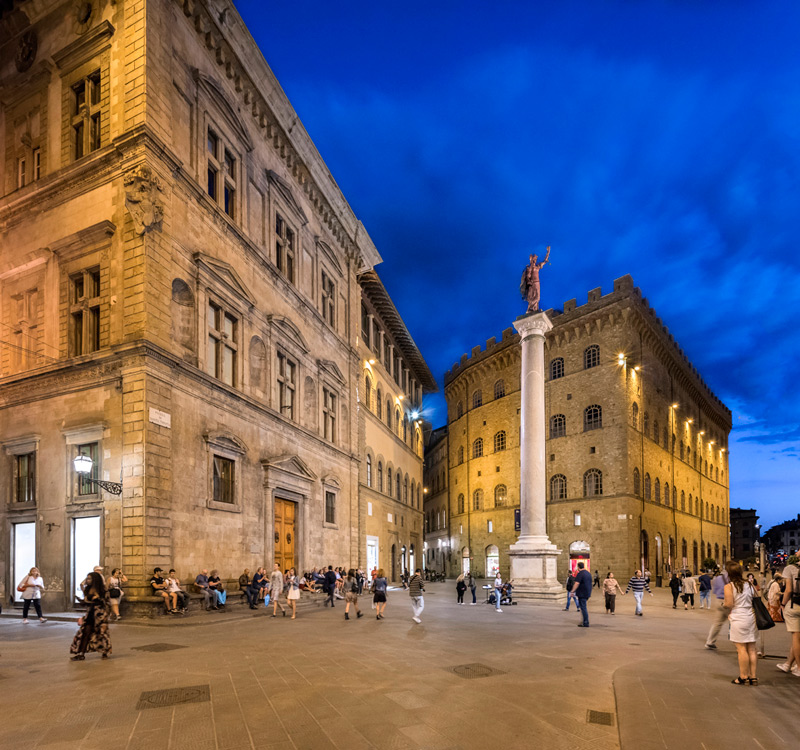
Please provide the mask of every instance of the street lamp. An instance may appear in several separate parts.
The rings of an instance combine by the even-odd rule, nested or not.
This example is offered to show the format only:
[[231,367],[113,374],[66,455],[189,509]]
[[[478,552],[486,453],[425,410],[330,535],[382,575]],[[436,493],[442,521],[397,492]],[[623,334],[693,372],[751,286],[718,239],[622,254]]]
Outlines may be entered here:
[[92,472],[93,461],[90,456],[83,455],[79,455],[74,458],[73,463],[75,472],[79,474],[83,480],[96,484],[111,494],[122,495],[122,484],[103,480],[97,480],[88,475]]

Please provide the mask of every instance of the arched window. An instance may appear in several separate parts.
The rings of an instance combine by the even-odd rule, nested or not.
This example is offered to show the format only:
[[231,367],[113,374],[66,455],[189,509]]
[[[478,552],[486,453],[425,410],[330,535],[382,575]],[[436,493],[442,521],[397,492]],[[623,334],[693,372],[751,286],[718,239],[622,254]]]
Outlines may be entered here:
[[414,480],[412,478],[411,485],[411,492],[410,496],[412,508],[414,506],[415,492],[416,484]]
[[483,493],[482,489],[476,489],[473,494],[473,510],[477,511],[481,510],[483,503]]
[[679,456],[681,460],[684,460],[685,451],[685,447],[682,439],[679,444]]
[[377,390],[376,401],[376,413],[378,418],[382,420],[382,409],[383,411],[382,402],[382,392],[379,386]]
[[660,436],[659,433],[659,424],[658,420],[653,420],[653,441],[658,445]]
[[379,461],[377,467],[377,473],[378,485],[377,489],[381,492],[383,492],[384,485],[383,482],[383,466],[381,461]]
[[365,375],[365,384],[364,399],[365,405],[367,409],[372,409],[372,383],[369,375]]
[[720,523],[720,509],[721,508],[717,507],[716,514],[716,522],[719,523]]
[[496,486],[494,492],[495,506],[500,507],[505,506],[507,501],[507,489],[505,485],[501,484]]
[[701,513],[701,509],[699,497],[695,499],[695,515],[699,517],[700,517]]
[[584,410],[584,430],[587,431],[600,428],[602,427],[602,410],[601,406],[595,404],[588,407]]
[[506,395],[505,384],[503,379],[495,381],[494,388],[494,398],[497,399],[504,397]]
[[588,369],[600,365],[600,346],[593,344],[586,348],[584,352],[584,369]]
[[686,461],[687,463],[691,463],[692,457],[691,447],[688,444],[686,447]]
[[646,473],[644,480],[644,497],[647,501],[652,499],[651,492],[651,479],[649,473]]
[[368,487],[372,487],[372,461],[371,456],[367,453],[366,460],[366,479]]
[[715,472],[715,481],[718,482],[719,482],[719,469],[720,468],[716,467]]
[[560,357],[551,360],[550,367],[550,379],[553,380],[558,379],[564,377],[564,359]]
[[709,461],[705,460],[705,466],[704,473],[707,477],[708,473],[708,462]]
[[672,493],[672,505],[673,507],[677,507],[677,488],[673,486]]
[[472,449],[472,459],[478,458],[483,456],[483,442],[482,438],[478,438],[473,442]]
[[638,403],[634,402],[632,405],[632,411],[631,415],[632,419],[632,427],[638,430],[639,424],[639,410]]
[[459,465],[463,464],[464,460],[464,449],[461,445],[458,449],[458,456],[457,461]]
[[395,433],[399,436],[401,432],[401,428],[402,418],[400,410],[396,408],[395,413]]
[[665,482],[664,489],[664,504],[667,506],[671,505],[670,504],[670,490],[669,483]]
[[500,431],[495,434],[494,439],[494,451],[497,452],[502,451],[506,449],[506,431]]
[[393,474],[391,468],[387,467],[387,494],[392,497],[393,491]]
[[405,477],[403,487],[403,502],[407,504],[408,504],[408,494],[409,486],[408,477]]
[[456,407],[457,414],[457,418],[459,418],[463,417],[463,404],[460,400],[457,404],[457,409]]
[[402,501],[401,475],[398,469],[396,476],[396,482],[395,480],[396,488],[396,498],[398,502]]
[[660,479],[656,478],[654,482],[654,496],[657,503],[661,503],[660,484]]
[[686,502],[685,491],[681,490],[681,511],[685,511],[686,509]]
[[556,438],[566,436],[566,419],[564,414],[558,414],[550,417],[550,438]]
[[663,429],[663,436],[662,444],[664,449],[669,449],[669,445],[668,430],[666,426]]
[[686,539],[682,539],[681,549],[682,555],[682,567],[686,567],[687,565],[688,547]]
[[482,392],[480,389],[473,392],[472,403],[473,408],[477,408],[482,406]]
[[709,513],[709,505],[707,501],[705,504],[705,519],[707,520],[710,518]]
[[645,411],[643,418],[643,431],[646,436],[649,436],[649,413]]
[[639,497],[641,492],[640,479],[640,474],[639,469],[635,467],[633,471],[633,481],[634,495]]
[[719,545],[715,543],[714,548],[714,559],[719,562]]
[[599,469],[591,468],[584,475],[583,481],[584,485],[584,496],[589,497],[601,495],[603,494],[602,483],[602,473]]
[[408,428],[409,424],[407,416],[404,416],[403,421],[403,441],[407,443],[408,437]]
[[567,498],[567,481],[565,476],[561,474],[555,474],[550,481],[550,497],[551,501],[563,500]]
[[465,511],[465,498],[463,494],[459,494],[457,502],[458,513],[462,515]]

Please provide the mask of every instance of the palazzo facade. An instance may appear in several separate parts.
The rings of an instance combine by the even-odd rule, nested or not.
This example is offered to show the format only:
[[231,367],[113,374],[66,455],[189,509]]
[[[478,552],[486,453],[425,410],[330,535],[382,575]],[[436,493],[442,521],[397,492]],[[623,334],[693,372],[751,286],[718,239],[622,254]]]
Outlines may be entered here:
[[[603,576],[611,569],[621,579],[643,566],[660,582],[671,572],[686,569],[697,572],[708,557],[722,564],[730,555],[728,442],[732,415],[706,384],[627,275],[615,281],[612,293],[590,290],[587,303],[579,307],[573,298],[559,310],[547,310],[553,326],[545,341],[547,524],[549,538],[561,551],[557,570],[561,581],[580,560]],[[520,336],[508,328],[499,340],[491,339],[462,357],[444,377],[448,413],[448,571],[452,576],[469,567],[480,575],[509,574],[508,548],[518,537],[520,492]]]
[[[94,0],[86,3],[13,0],[0,11],[0,134],[4,162],[0,201],[0,591],[6,601],[31,565],[41,568],[51,609],[72,606],[79,583],[94,564],[125,569],[131,596],[144,595],[152,567],[175,568],[184,581],[203,568],[218,568],[223,579],[274,561],[301,570],[326,564],[366,565],[369,522],[361,485],[365,435],[358,394],[365,377],[359,326],[365,278],[377,279],[378,252],[337,185],[230,0]],[[394,383],[392,397],[409,392],[418,400],[433,380],[384,289],[381,304],[394,310],[386,329],[413,376]],[[412,435],[391,460],[421,484],[421,451]],[[421,510],[417,510],[399,544],[421,546]],[[92,458],[91,482],[74,471],[73,459],[80,454]],[[112,494],[96,482],[122,483],[121,495]]]

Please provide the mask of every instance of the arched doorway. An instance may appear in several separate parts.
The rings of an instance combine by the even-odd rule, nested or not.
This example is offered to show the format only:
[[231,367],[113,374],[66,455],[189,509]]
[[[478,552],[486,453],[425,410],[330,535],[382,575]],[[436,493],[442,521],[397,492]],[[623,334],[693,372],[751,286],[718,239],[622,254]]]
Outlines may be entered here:
[[494,578],[499,570],[499,551],[497,545],[488,545],[485,550],[486,558],[485,574],[487,578]]
[[464,547],[462,550],[462,573],[466,574],[470,572],[471,568],[470,563],[470,551],[469,547]]
[[663,555],[662,544],[662,538],[660,534],[657,534],[655,538],[656,546],[655,573],[655,585],[660,587],[662,584],[663,569],[662,571],[663,562],[662,555]]
[[649,561],[649,537],[646,531],[642,530],[640,534],[640,564],[642,572],[647,569],[649,569],[650,564]]
[[584,567],[587,571],[591,571],[590,554],[590,545],[585,541],[575,541],[569,545],[570,556],[569,563],[569,571],[574,574],[577,570],[577,566],[578,562],[584,562]]
[[391,568],[390,573],[392,582],[397,580],[397,548],[395,544],[393,544],[391,550]]

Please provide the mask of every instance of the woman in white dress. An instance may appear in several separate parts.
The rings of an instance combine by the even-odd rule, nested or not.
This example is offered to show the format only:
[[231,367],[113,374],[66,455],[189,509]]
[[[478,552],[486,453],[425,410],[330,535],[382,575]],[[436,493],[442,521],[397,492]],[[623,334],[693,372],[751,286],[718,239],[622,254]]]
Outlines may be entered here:
[[286,593],[287,602],[292,606],[292,614],[291,619],[296,619],[296,604],[300,597],[300,582],[297,576],[294,568],[290,568],[286,577],[285,578],[285,584],[287,588],[287,595]]
[[730,640],[736,645],[739,668],[739,677],[731,681],[738,685],[758,685],[758,680],[756,676],[757,656],[756,645],[757,631],[752,602],[754,597],[758,596],[757,589],[743,578],[742,566],[730,560],[726,565],[729,581],[724,588],[724,607],[729,608]]

